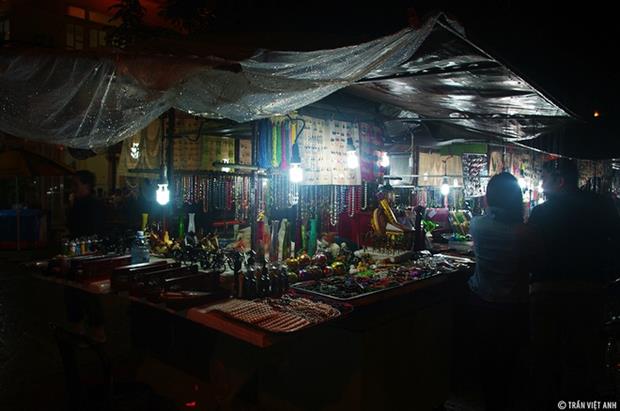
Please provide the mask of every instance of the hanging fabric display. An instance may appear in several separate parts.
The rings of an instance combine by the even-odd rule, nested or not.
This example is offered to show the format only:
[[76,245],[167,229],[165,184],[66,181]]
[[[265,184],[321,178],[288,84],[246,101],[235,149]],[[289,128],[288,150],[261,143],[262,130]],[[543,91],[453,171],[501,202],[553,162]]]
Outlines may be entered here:
[[464,180],[463,184],[464,188],[463,192],[465,197],[476,197],[485,195],[486,189],[487,179],[482,177],[488,176],[487,165],[487,154],[463,154],[462,157]]

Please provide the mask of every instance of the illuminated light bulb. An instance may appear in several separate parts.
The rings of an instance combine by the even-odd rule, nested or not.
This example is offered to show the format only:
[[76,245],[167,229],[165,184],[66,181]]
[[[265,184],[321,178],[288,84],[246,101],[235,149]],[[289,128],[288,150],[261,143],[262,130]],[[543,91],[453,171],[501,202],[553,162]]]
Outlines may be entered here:
[[350,169],[355,169],[359,167],[359,159],[356,151],[347,151],[346,157],[347,167]]
[[450,187],[448,183],[448,181],[446,177],[444,177],[443,181],[440,187],[440,191],[443,196],[445,196],[449,195],[450,191]]
[[[230,167],[223,167],[222,166],[221,171],[227,173],[231,171]],[[229,159],[225,158],[221,160],[223,161],[221,162],[225,163],[229,163]]]
[[161,205],[165,205],[169,203],[170,198],[170,194],[167,183],[162,183],[164,184],[158,184],[158,188],[156,192],[156,199],[157,203]]
[[289,178],[290,182],[295,183],[299,183],[303,181],[303,169],[300,164],[296,163],[292,163],[289,169]]
[[428,180],[428,172],[425,172],[424,175],[423,180],[426,181]]
[[385,168],[389,167],[390,163],[390,159],[388,153],[386,152],[382,152],[380,162],[379,160],[379,165],[384,168]]
[[544,192],[544,190],[542,186],[542,182],[540,182],[537,189],[538,193],[543,194]]
[[355,169],[359,167],[359,159],[357,154],[357,150],[353,144],[353,140],[350,136],[348,139],[347,137],[347,143],[346,148],[347,146],[346,159],[347,167],[350,169]]
[[526,188],[527,186],[526,180],[524,178],[520,177],[519,179],[518,177],[518,183],[522,190]]
[[597,110],[596,109],[593,113],[593,117],[597,118],[600,117],[600,112]]

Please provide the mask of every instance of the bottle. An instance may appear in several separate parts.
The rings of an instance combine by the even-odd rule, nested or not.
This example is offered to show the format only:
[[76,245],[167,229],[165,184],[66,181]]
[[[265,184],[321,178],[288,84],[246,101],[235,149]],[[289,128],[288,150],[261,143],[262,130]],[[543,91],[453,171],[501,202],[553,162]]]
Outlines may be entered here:
[[72,239],[69,243],[69,250],[68,255],[72,256],[76,256],[77,254],[77,250],[75,241]]
[[187,232],[190,233],[190,232],[195,234],[196,233],[195,218],[195,213],[189,213],[188,216],[188,225]]
[[258,288],[259,297],[268,297],[270,294],[270,282],[269,271],[267,267],[267,261],[263,259],[263,263],[260,275],[260,280]]
[[131,247],[131,264],[149,262],[150,258],[150,252],[147,239],[144,236],[144,231],[138,231],[135,239]]
[[182,214],[180,215],[179,215],[178,234],[178,239],[180,240],[184,238],[185,234],[185,228],[184,215]]

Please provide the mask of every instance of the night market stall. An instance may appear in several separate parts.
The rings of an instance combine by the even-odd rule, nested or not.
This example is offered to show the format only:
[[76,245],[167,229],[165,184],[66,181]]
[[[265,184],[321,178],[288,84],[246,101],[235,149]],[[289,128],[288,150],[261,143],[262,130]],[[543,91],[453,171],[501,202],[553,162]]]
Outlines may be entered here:
[[[460,27],[439,14],[420,26],[360,45],[310,52],[258,51],[248,58],[159,55],[134,53],[88,54],[3,50],[0,56],[0,84],[5,92],[0,102],[0,130],[12,135],[85,149],[99,149],[122,141],[115,178],[133,197],[142,199],[129,219],[130,234],[112,227],[98,235],[65,239],[57,257],[38,264],[41,278],[94,295],[120,297],[128,302],[135,345],[177,364],[223,390],[220,397],[201,400],[228,405],[239,398],[270,409],[338,408],[357,409],[393,408],[412,398],[424,409],[442,404],[448,392],[453,306],[473,265],[468,225],[472,215],[481,211],[487,178],[506,169],[518,177],[528,207],[541,202],[540,165],[545,155],[517,146],[577,121],[560,106],[464,37]],[[593,168],[591,183],[611,173],[611,165],[606,169]]]

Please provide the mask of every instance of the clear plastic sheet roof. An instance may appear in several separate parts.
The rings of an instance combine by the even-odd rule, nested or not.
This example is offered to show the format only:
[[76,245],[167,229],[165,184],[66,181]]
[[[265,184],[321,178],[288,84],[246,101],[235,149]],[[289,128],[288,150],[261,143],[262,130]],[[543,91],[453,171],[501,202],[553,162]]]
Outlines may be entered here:
[[239,70],[230,70],[232,62],[214,58],[210,59],[149,57],[131,57],[123,54],[101,55],[88,55],[80,53],[24,52],[5,52],[0,55],[0,130],[12,135],[82,148],[94,148],[113,144],[130,136],[172,107],[197,115],[214,118],[226,118],[241,122],[289,112],[318,100],[364,77],[374,70],[393,68],[409,58],[425,39],[437,18],[429,20],[420,30],[405,29],[395,34],[363,44],[330,50],[309,52],[279,52],[261,51],[250,58],[239,62]]
[[457,137],[473,139],[486,137],[497,138],[504,141],[516,141],[529,140],[554,131],[575,120],[568,113],[523,79],[465,38],[462,32],[445,20],[439,19],[422,45],[411,58],[394,68],[375,70],[356,84],[348,88],[348,92],[367,99],[389,104],[403,110],[399,116],[403,122],[424,123],[426,129],[451,131],[441,138],[450,139]]
[[226,118],[241,122],[287,113],[317,101],[339,90],[346,88],[367,98],[392,104],[408,111],[409,120],[446,121],[475,133],[485,133],[516,140],[535,137],[568,115],[528,84],[461,37],[458,27],[439,14],[427,20],[419,29],[408,28],[392,35],[362,44],[329,50],[306,52],[259,51],[249,58],[237,62],[215,57],[144,55],[123,53],[93,54],[69,52],[3,50],[0,55],[0,131],[21,137],[82,148],[95,148],[111,145],[134,134],[170,108],[209,118]]

